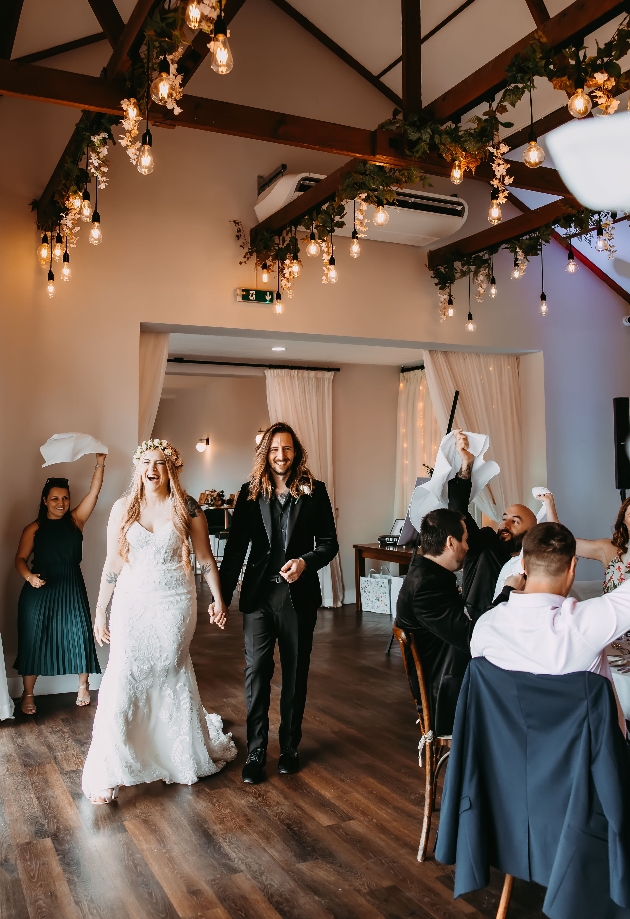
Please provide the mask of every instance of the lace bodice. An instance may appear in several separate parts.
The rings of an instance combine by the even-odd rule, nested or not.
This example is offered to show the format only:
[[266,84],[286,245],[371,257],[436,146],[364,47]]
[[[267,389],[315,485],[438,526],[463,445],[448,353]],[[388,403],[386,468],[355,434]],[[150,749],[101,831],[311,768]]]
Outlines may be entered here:
[[134,586],[144,589],[148,577],[153,588],[171,589],[187,584],[192,577],[192,571],[184,567],[181,539],[170,520],[154,532],[149,531],[136,521],[129,529],[127,536],[129,547],[129,555],[128,564],[123,567],[119,581],[133,581]]
[[626,581],[630,576],[630,550],[620,556],[615,556],[608,565],[605,572],[603,589],[604,593],[609,593]]

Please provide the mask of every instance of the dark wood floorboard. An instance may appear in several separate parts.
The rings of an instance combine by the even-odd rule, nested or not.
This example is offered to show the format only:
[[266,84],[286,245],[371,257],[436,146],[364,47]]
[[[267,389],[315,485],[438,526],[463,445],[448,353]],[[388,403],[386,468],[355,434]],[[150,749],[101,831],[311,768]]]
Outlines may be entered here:
[[[81,768],[89,746],[97,692],[90,708],[76,708],[73,695],[37,697],[38,717],[0,723],[0,918],[7,919],[317,919],[494,919],[503,878],[494,872],[489,889],[453,901],[453,870],[431,859],[420,866],[416,859],[423,805],[423,778],[417,764],[417,727],[398,649],[384,653],[390,625],[386,616],[356,613],[353,606],[320,613],[315,637],[301,755],[303,768],[297,776],[281,777],[276,773],[280,667],[276,668],[272,697],[268,781],[256,787],[243,785],[239,774],[245,758],[242,623],[235,610],[224,633],[210,628],[205,614],[208,598],[203,594],[192,655],[205,708],[221,714],[239,749],[239,757],[222,772],[191,787],[154,784],[122,789],[117,804],[94,808],[81,793]],[[539,919],[542,900],[541,888],[517,881],[508,919]]]

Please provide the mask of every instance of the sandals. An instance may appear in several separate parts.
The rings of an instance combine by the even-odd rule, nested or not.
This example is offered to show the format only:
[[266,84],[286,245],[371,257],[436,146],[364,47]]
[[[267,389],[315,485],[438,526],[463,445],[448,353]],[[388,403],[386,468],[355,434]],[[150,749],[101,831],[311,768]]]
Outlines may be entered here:
[[115,786],[112,788],[105,789],[99,793],[94,795],[89,798],[90,802],[95,805],[110,804],[118,798],[119,786]]
[[21,699],[21,709],[24,714],[31,716],[35,715],[38,712],[34,703],[26,703],[27,707],[25,709],[25,703],[26,699],[30,698],[34,698],[34,694],[27,694],[23,692]]
[[76,705],[80,707],[84,707],[90,705],[91,701],[91,698],[89,694],[89,682],[84,683],[79,685],[78,693],[79,693],[83,690],[87,692],[88,696],[87,699],[81,699],[79,695],[77,697],[76,701]]

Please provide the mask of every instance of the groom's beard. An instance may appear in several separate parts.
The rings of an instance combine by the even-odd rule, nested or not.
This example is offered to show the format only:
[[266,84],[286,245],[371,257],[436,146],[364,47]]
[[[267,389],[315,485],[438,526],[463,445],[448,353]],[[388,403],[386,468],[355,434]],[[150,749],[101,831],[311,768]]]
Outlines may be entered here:
[[510,531],[506,528],[500,528],[497,532],[501,541],[512,556],[520,553],[525,533],[514,535],[510,534]]

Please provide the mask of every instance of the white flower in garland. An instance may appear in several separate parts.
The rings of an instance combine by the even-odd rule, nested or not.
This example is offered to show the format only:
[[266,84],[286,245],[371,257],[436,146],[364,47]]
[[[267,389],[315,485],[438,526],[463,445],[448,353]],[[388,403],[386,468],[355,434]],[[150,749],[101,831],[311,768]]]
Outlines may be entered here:
[[355,226],[359,237],[363,238],[367,236],[368,227],[368,223],[366,214],[367,210],[366,193],[362,193],[355,198],[356,204]]
[[183,92],[181,84],[184,75],[177,72],[177,63],[183,54],[186,46],[182,43],[175,52],[166,56],[169,63],[170,75],[172,82],[172,98],[166,102],[166,107],[172,110],[175,115],[179,115],[183,110],[177,105],[177,101],[182,98]]
[[509,151],[510,147],[501,141],[495,146],[489,145],[487,149],[493,155],[492,166],[494,177],[490,183],[493,187],[497,189],[498,195],[496,200],[499,205],[506,203],[508,199],[508,187],[513,181],[513,176],[508,175],[508,164],[504,159],[502,155]]
[[99,189],[103,189],[107,187],[108,181],[106,159],[108,152],[108,134],[102,131],[100,134],[91,136],[91,142],[89,147],[88,160],[88,173],[95,177]]
[[135,98],[121,100],[121,106],[126,116],[121,120],[121,125],[125,131],[125,135],[119,135],[119,141],[122,147],[126,149],[127,154],[134,165],[136,165],[139,153],[140,141],[135,140],[139,133],[138,126],[142,119],[138,102]]

